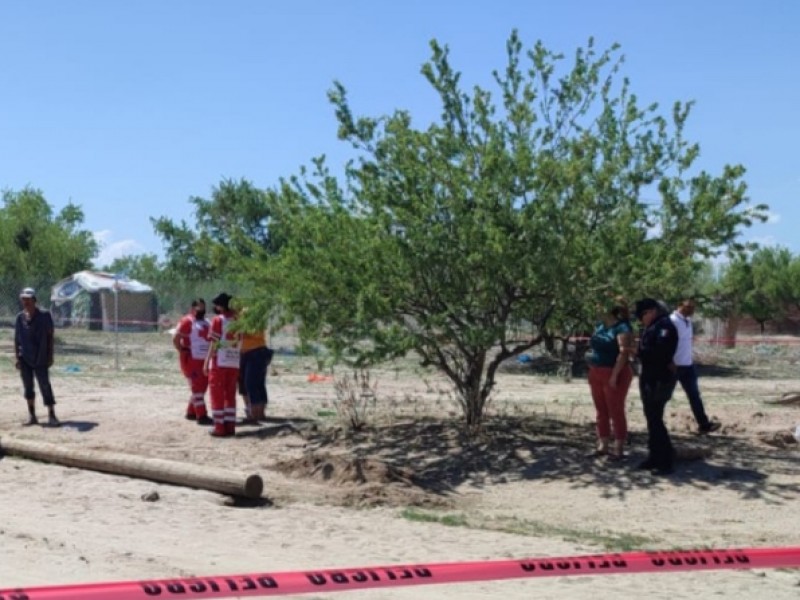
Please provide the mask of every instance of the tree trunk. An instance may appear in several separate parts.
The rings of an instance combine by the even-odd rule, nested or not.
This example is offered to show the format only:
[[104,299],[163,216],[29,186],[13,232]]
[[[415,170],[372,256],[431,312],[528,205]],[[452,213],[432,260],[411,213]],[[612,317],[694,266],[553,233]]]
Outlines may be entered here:
[[475,427],[481,423],[483,414],[483,408],[480,396],[480,390],[476,393],[471,393],[465,398],[466,412],[465,416],[466,418],[466,423],[469,428]]
[[553,335],[548,333],[549,334],[543,334],[543,339],[545,350],[551,355],[555,355],[556,349],[555,338]]
[[729,316],[724,323],[722,337],[722,345],[727,348],[735,348],[736,344],[736,339],[739,323],[739,315]]
[[483,369],[485,356],[482,356],[474,360],[469,366],[466,374],[462,383],[462,392],[464,396],[466,412],[465,416],[467,425],[470,429],[479,426],[482,421],[486,398],[488,395],[488,390],[482,385],[483,381]]

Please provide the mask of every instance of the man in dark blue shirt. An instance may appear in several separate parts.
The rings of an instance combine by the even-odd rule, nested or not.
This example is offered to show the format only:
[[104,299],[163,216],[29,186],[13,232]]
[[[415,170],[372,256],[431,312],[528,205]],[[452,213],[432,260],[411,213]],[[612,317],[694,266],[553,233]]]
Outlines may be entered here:
[[670,474],[673,469],[674,452],[670,437],[664,421],[665,408],[673,393],[677,379],[676,370],[673,360],[678,340],[677,331],[667,312],[663,310],[658,301],[652,298],[644,298],[635,303],[635,315],[644,328],[640,337],[638,352],[641,368],[639,379],[640,393],[648,430],[648,445],[649,453],[647,459],[639,465],[639,468],[652,470],[655,474],[664,475]]
[[60,426],[54,410],[55,401],[49,378],[49,368],[53,365],[54,349],[54,330],[52,318],[49,312],[41,310],[37,307],[35,291],[31,288],[25,288],[19,296],[24,309],[17,315],[15,326],[15,336],[16,366],[20,372],[29,413],[28,425],[34,425],[38,423],[35,411],[34,377],[38,383],[44,403],[48,410],[48,426]]

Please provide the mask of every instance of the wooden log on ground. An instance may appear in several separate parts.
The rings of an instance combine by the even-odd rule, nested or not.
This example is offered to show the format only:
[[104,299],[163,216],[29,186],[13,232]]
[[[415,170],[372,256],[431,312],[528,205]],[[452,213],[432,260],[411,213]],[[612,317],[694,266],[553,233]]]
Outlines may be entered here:
[[253,499],[261,497],[263,489],[263,480],[259,475],[239,473],[226,469],[183,463],[176,461],[145,457],[115,452],[66,447],[48,443],[3,436],[0,440],[0,450],[11,455],[68,466],[202,489]]

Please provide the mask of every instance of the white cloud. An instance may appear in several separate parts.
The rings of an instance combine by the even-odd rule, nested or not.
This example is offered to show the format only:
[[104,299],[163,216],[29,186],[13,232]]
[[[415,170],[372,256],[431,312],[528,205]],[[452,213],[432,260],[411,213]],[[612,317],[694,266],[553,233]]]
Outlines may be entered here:
[[776,224],[780,222],[781,220],[781,215],[777,213],[771,212],[773,211],[768,211],[766,214],[767,218],[766,223],[769,224]]
[[93,232],[93,236],[95,240],[101,247],[105,245],[108,240],[113,236],[111,230],[101,230],[99,231]]
[[100,251],[94,262],[95,268],[100,268],[108,266],[116,259],[125,256],[143,253],[145,250],[143,246],[134,240],[129,239],[117,241],[113,241],[113,232],[109,230],[104,230],[93,233],[95,239],[98,243],[100,247]]

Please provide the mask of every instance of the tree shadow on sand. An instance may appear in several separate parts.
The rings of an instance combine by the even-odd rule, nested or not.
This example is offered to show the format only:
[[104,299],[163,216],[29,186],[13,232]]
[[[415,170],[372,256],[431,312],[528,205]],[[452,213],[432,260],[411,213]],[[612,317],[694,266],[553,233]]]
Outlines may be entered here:
[[[800,483],[778,484],[770,481],[768,475],[797,473],[798,455],[795,449],[765,447],[753,441],[721,435],[705,436],[673,434],[673,442],[678,450],[701,450],[697,452],[678,452],[684,456],[713,456],[709,462],[703,459],[678,459],[674,473],[665,477],[635,468],[646,456],[646,433],[633,434],[625,458],[619,461],[594,456],[595,433],[593,424],[581,424],[540,417],[499,417],[487,419],[478,435],[467,435],[458,421],[420,421],[373,428],[347,434],[340,428],[301,432],[308,442],[306,458],[291,464],[278,464],[277,469],[296,477],[320,475],[326,481],[336,481],[336,468],[341,470],[343,454],[351,458],[347,468],[360,476],[350,482],[369,483],[369,472],[381,473],[385,481],[446,498],[464,483],[476,487],[528,480],[569,482],[576,488],[601,487],[607,495],[624,498],[629,491],[651,487],[656,483],[699,490],[720,487],[740,493],[742,498],[778,503],[796,500],[800,495]],[[377,462],[387,465],[387,469],[374,469]]]

